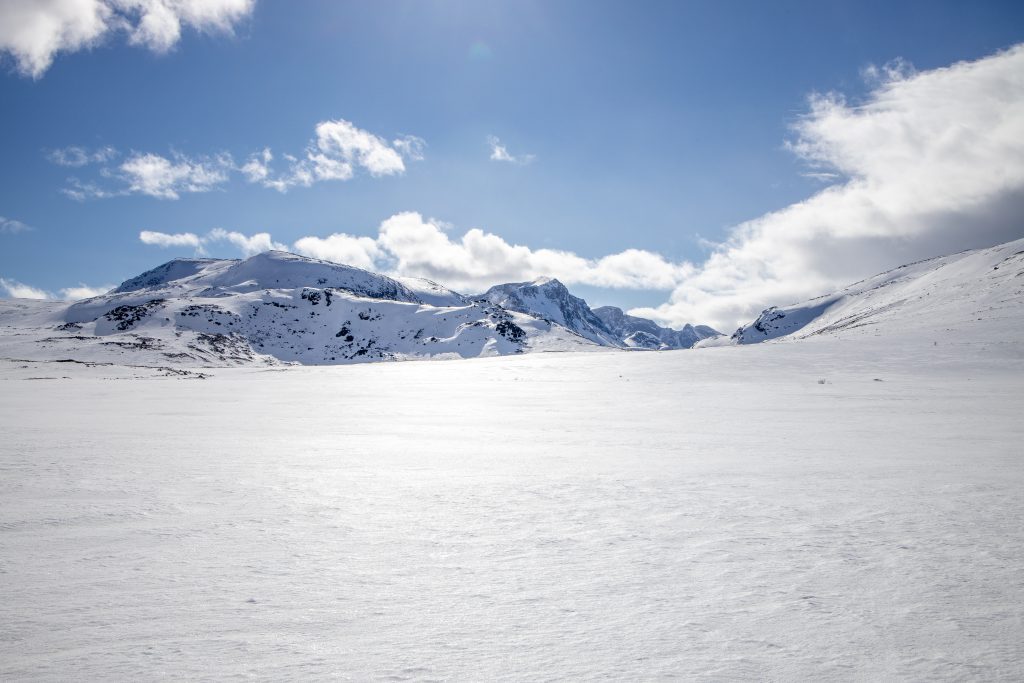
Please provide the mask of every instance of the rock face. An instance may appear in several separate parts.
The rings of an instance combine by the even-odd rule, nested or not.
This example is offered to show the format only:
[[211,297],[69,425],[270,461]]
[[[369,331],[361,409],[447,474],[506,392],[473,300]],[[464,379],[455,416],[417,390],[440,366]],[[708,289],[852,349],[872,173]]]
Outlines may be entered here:
[[403,281],[351,267],[280,252],[266,252],[244,260],[177,259],[128,280],[107,294],[70,304],[63,302],[0,301],[0,343],[6,356],[148,365],[211,366],[282,363],[327,364],[430,358],[462,358],[539,351],[594,350],[600,348],[559,326],[488,302],[474,302],[431,281],[410,279]]
[[650,320],[628,315],[615,306],[604,306],[593,310],[594,314],[601,320],[606,329],[622,340],[626,346],[659,349],[690,349],[699,341],[721,335],[721,333],[708,326],[701,325],[695,326],[687,324],[679,330],[662,327]]
[[765,309],[754,321],[739,328],[729,339],[732,344],[749,344],[780,338],[795,339],[823,335],[843,336],[911,334],[945,338],[968,333],[982,322],[988,334],[1003,332],[1009,339],[1021,335],[1021,312],[1024,308],[1024,239],[989,248],[973,250],[905,265],[851,285],[838,291],[802,303]]

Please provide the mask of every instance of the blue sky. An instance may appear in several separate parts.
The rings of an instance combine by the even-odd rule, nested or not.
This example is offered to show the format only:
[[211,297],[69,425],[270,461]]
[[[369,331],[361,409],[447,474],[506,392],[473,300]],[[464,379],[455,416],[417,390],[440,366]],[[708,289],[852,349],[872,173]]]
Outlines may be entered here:
[[[215,228],[248,236],[264,232],[288,248],[303,237],[377,237],[382,221],[414,211],[424,225],[434,219],[454,242],[473,227],[530,250],[562,250],[590,262],[631,249],[657,255],[678,274],[662,278],[574,275],[571,263],[560,276],[594,305],[609,303],[642,308],[668,322],[705,311],[699,306],[664,308],[687,278],[743,223],[793,205],[845,180],[841,159],[810,160],[786,145],[801,137],[791,128],[809,114],[812,93],[842,92],[850,108],[890,82],[964,61],[983,60],[1024,40],[1024,4],[1017,2],[467,2],[258,2],[233,16],[228,27],[183,25],[180,38],[163,54],[120,29],[109,30],[86,47],[57,53],[49,67],[33,76],[18,59],[12,21],[0,36],[5,52],[1,77],[0,217],[32,228],[0,232],[0,277],[53,293],[81,283],[92,286],[116,283],[177,255],[193,255],[195,246],[160,247],[140,242],[139,231],[204,236]],[[378,174],[356,163],[352,178],[291,185],[285,193],[249,180],[238,168],[266,147],[272,151],[277,178],[289,171],[284,153],[303,158],[320,122],[345,121],[394,150],[393,141],[411,135],[423,141],[422,160],[403,155],[401,172]],[[127,191],[120,164],[145,153],[218,169],[226,179],[168,198]],[[382,252],[377,266],[416,275],[444,275],[465,290],[531,269],[512,265],[466,271]],[[116,157],[76,168],[53,163],[53,153],[70,147],[116,150]],[[239,257],[239,240],[203,238],[201,250],[213,256]],[[859,270],[855,263],[803,283],[807,291]],[[116,196],[73,198],[74,179]],[[922,250],[973,244],[970,234],[959,240],[920,240]],[[881,78],[865,71],[904,59],[899,75]],[[513,159],[492,159],[495,136]],[[886,265],[885,259],[864,258],[861,270]],[[24,0],[6,0],[0,12],[13,12]],[[706,310],[718,325],[730,315]],[[749,301],[737,316],[765,302]],[[1005,225],[991,235],[1014,236]]]

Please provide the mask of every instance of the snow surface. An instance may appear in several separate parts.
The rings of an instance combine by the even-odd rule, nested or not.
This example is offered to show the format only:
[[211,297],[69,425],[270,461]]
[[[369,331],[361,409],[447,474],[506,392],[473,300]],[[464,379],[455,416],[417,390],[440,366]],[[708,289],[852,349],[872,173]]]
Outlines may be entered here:
[[532,354],[454,362],[218,369],[168,378],[153,369],[43,362],[0,363],[0,680],[302,679],[383,680],[1021,680],[1024,676],[1024,351],[1019,323],[1017,336],[932,338],[920,331],[886,339],[832,339],[672,353]]

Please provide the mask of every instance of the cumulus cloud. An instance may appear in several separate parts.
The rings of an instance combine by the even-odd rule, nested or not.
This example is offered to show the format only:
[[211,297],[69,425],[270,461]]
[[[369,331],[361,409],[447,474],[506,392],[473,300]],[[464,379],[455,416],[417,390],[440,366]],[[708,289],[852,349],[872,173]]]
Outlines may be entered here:
[[14,298],[39,299],[45,299],[54,298],[51,294],[41,289],[24,284],[12,279],[0,277],[0,288],[5,292],[7,297]]
[[363,236],[358,237],[340,233],[336,233],[324,238],[311,236],[304,237],[296,241],[293,248],[297,253],[315,258],[372,270],[377,267],[377,260],[383,255],[375,239]]
[[301,157],[286,154],[282,156],[287,163],[287,170],[275,174],[270,166],[274,156],[268,148],[250,157],[240,170],[249,181],[283,192],[297,186],[306,187],[321,181],[347,181],[354,177],[358,169],[374,177],[401,175],[406,171],[405,159],[416,161],[424,159],[425,140],[408,134],[390,142],[343,119],[320,121],[315,128],[315,136]]
[[131,44],[145,47],[157,53],[165,53],[177,44],[184,26],[206,33],[218,32],[231,33],[235,25],[251,13],[255,0],[6,0],[0,4],[0,53],[8,53],[14,58],[18,71],[24,75],[38,79],[45,73],[59,52],[73,52],[99,45],[113,34],[125,34]]
[[20,221],[0,216],[0,234],[16,234],[33,230],[32,227]]
[[790,148],[817,172],[838,174],[839,180],[805,200],[734,227],[726,240],[714,248],[707,260],[677,286],[667,303],[654,308],[638,309],[633,312],[671,324],[693,321],[728,329],[750,320],[768,305],[784,305],[826,293],[862,278],[914,260],[1010,240],[1024,233],[1024,45],[986,58],[919,73],[903,62],[865,71],[875,85],[863,102],[849,102],[837,93],[811,96],[807,113],[796,122]]
[[297,253],[399,275],[430,278],[464,291],[477,291],[499,282],[531,280],[541,276],[553,276],[568,284],[587,284],[601,287],[668,290],[692,272],[692,266],[685,263],[673,263],[652,252],[634,249],[596,259],[587,259],[569,251],[532,248],[511,244],[497,235],[474,228],[453,239],[446,226],[435,220],[427,220],[414,211],[394,215],[381,223],[376,238],[339,233],[324,237],[308,236],[296,241],[293,248]]
[[535,155],[531,154],[512,155],[498,137],[492,135],[487,137],[487,142],[491,149],[490,160],[507,162],[519,165],[525,165],[531,163],[536,159]]

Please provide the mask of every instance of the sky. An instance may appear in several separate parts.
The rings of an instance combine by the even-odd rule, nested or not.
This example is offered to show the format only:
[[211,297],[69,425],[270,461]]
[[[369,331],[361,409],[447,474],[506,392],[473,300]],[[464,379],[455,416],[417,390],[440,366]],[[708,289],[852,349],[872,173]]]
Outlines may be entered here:
[[784,305],[825,293],[901,263],[1024,237],[1024,47],[1024,4],[1017,2],[675,2],[392,0],[372,2],[243,0],[0,0],[0,295],[80,299],[180,255],[240,258],[273,247],[398,275],[428,277],[468,294],[501,282],[556,276],[593,306],[614,304],[668,325],[710,324],[728,332],[770,305]]

